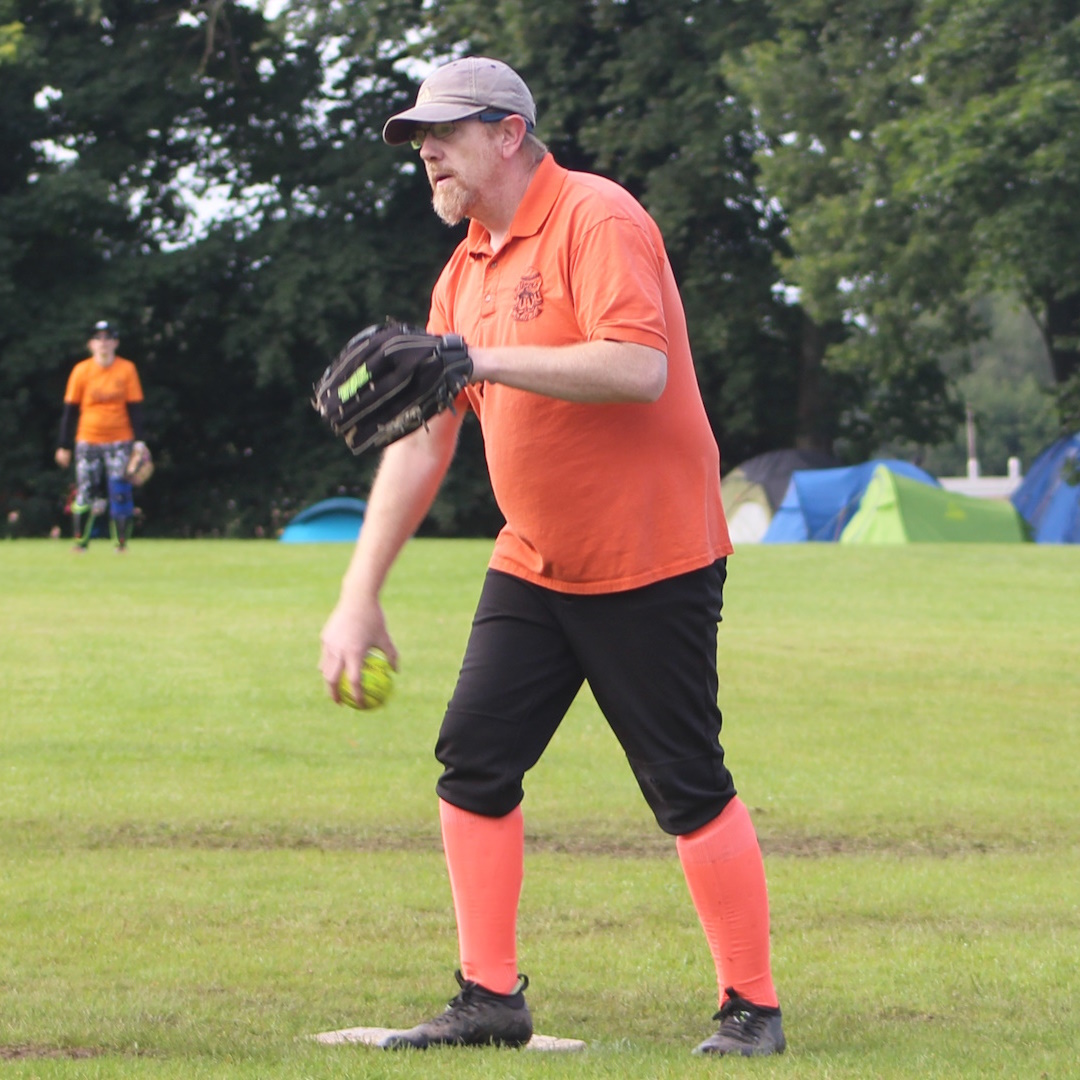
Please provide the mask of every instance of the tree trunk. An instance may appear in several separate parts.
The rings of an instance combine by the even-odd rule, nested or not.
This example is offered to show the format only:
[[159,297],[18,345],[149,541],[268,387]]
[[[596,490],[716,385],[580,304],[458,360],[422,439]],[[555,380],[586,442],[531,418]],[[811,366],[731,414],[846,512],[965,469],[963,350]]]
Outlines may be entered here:
[[1047,300],[1045,306],[1046,314],[1044,332],[1044,337],[1050,355],[1055,382],[1059,386],[1068,382],[1080,372],[1080,292],[1064,297]]
[[1047,299],[1045,303],[1045,323],[1043,327],[1043,336],[1050,356],[1056,391],[1058,417],[1065,430],[1072,430],[1080,421],[1080,293],[1074,293],[1064,297]]

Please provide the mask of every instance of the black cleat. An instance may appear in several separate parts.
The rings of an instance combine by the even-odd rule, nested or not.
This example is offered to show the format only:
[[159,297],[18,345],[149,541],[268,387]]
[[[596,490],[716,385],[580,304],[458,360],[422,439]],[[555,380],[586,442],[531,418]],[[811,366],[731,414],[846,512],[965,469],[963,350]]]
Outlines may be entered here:
[[390,1034],[378,1044],[383,1049],[423,1049],[438,1045],[492,1045],[520,1047],[528,1043],[533,1033],[532,1019],[523,993],[529,983],[527,977],[519,975],[519,984],[510,995],[495,994],[474,982],[465,980],[459,970],[455,976],[462,990],[440,1015],[409,1030]]
[[728,987],[725,991],[726,999],[720,1010],[712,1019],[720,1021],[719,1030],[694,1049],[695,1054],[762,1056],[783,1053],[786,1047],[786,1040],[782,1029],[781,1010],[756,1005],[742,998],[732,989]]

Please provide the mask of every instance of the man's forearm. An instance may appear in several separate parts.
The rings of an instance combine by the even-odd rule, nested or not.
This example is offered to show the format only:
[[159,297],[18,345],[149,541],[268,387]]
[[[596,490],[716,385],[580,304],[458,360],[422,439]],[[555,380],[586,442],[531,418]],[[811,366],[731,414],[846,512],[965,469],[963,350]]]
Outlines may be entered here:
[[473,364],[473,381],[488,381],[564,400],[585,403],[648,403],[658,399],[666,385],[667,359],[662,351],[634,343],[601,340],[560,347],[516,346],[469,349]]

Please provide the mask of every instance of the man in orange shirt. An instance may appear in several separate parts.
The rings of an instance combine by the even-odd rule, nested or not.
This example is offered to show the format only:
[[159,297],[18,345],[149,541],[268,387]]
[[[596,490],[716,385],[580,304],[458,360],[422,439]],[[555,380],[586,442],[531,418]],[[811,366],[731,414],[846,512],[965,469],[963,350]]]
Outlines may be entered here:
[[[464,336],[473,360],[473,379],[461,398],[479,417],[494,492],[503,516],[458,681],[438,737],[440,820],[458,927],[461,991],[441,1016],[383,1040],[388,1049],[454,1043],[524,1045],[534,1030],[517,966],[516,917],[523,873],[522,776],[537,762],[583,683],[588,682],[661,828],[672,836],[715,964],[719,995],[718,1030],[697,1047],[696,1053],[762,1055],[784,1051],[780,1007],[771,975],[767,888],[757,835],[725,764],[717,702],[716,636],[730,544],[720,498],[720,458],[698,390],[680,298],[659,230],[640,204],[611,180],[560,168],[533,133],[537,113],[530,91],[514,71],[497,60],[472,57],[440,67],[421,86],[415,107],[389,119],[382,135],[391,146],[411,141],[428,172],[435,212],[450,226],[469,218],[468,232],[435,284],[427,329]],[[446,412],[384,452],[339,600],[323,630],[320,668],[335,701],[343,672],[359,695],[359,672],[366,650],[377,646],[398,662],[378,596],[391,565],[429,508],[456,448],[461,411]]]
[[134,445],[143,439],[142,390],[135,364],[117,355],[118,336],[113,324],[99,320],[89,340],[90,357],[76,364],[67,381],[56,462],[63,469],[71,464],[73,442],[76,474],[76,493],[71,507],[76,552],[87,550],[96,518],[108,511],[117,552],[126,550],[134,508],[132,485],[124,475]]

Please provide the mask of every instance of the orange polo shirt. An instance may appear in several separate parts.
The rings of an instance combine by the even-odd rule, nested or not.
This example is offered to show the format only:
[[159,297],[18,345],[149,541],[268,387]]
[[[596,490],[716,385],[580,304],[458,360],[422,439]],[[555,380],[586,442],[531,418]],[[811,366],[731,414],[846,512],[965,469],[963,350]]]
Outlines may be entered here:
[[666,352],[669,361],[666,388],[656,403],[578,404],[490,383],[472,385],[464,392],[480,420],[494,494],[506,522],[496,541],[490,567],[558,591],[590,595],[631,589],[709,565],[732,551],[721,502],[719,452],[705,414],[693,366],[682,304],[659,230],[640,203],[617,184],[598,176],[565,170],[548,154],[537,169],[499,253],[492,253],[488,231],[474,221],[434,287],[428,328],[435,333],[457,332],[474,346],[559,345],[606,339],[636,343]]
[[80,410],[76,441],[98,444],[132,440],[134,436],[126,404],[143,401],[143,393],[135,365],[129,360],[116,356],[110,367],[104,368],[91,357],[76,364],[69,377],[64,399],[66,403],[79,405]]

